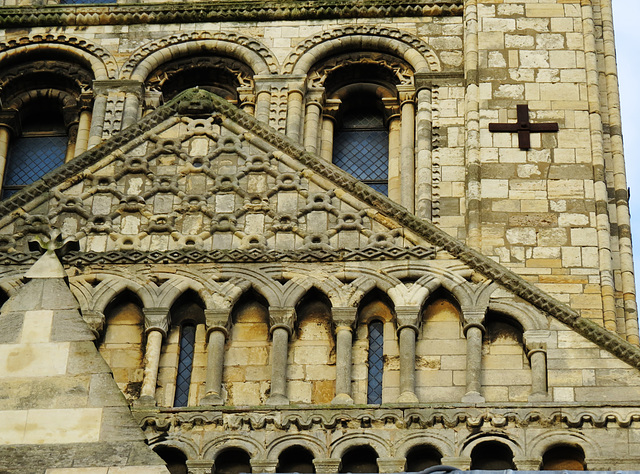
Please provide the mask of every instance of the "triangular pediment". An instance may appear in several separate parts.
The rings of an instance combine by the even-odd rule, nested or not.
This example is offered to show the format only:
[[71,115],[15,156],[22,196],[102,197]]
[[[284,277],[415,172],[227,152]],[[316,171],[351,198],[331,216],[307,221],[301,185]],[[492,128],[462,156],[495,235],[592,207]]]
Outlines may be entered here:
[[83,253],[104,256],[113,251],[125,251],[153,259],[177,260],[186,253],[207,257],[216,254],[241,261],[271,254],[270,258],[306,254],[320,261],[340,260],[346,252],[359,258],[432,258],[436,255],[461,261],[479,276],[495,282],[635,367],[640,367],[640,350],[578,314],[505,267],[478,252],[365,185],[332,164],[307,152],[299,145],[225,101],[205,91],[190,90],[106,142],[84,154],[0,204],[0,250],[15,260],[26,248],[27,236],[55,227],[79,239]]

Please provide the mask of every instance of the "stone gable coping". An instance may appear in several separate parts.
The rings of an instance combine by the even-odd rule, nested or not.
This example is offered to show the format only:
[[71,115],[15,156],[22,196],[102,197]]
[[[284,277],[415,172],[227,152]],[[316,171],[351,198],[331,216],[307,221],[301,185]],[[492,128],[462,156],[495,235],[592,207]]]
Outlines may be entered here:
[[250,132],[257,138],[282,151],[309,169],[336,184],[336,188],[341,188],[436,246],[446,251],[489,279],[496,282],[539,309],[565,324],[590,341],[613,354],[633,367],[640,369],[640,348],[626,341],[591,321],[580,316],[577,312],[560,302],[507,268],[461,242],[433,224],[410,213],[404,207],[359,181],[341,169],[304,150],[300,145],[215,95],[202,90],[192,89],[181,94],[137,123],[57,169],[0,204],[0,215],[8,216],[0,220],[0,225],[20,213],[20,207],[29,204],[30,208],[45,201],[51,188],[81,173],[84,169],[126,145],[130,147],[145,141],[145,132],[177,114],[190,115],[217,114],[232,127],[233,122]]
[[10,7],[0,8],[0,22],[5,28],[47,26],[85,26],[119,24],[174,23],[188,23],[234,21],[266,21],[341,18],[364,18],[461,16],[463,12],[463,0],[423,0],[415,2],[388,0],[366,0],[355,3],[349,0],[321,0],[270,2],[257,0],[241,2],[232,1],[130,5],[101,5],[73,6],[67,5]]

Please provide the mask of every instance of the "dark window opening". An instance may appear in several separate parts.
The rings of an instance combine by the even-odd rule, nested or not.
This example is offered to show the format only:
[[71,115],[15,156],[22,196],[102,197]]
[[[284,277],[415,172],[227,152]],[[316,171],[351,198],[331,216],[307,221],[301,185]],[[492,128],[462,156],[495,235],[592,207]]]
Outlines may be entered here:
[[195,347],[195,337],[196,327],[192,322],[187,322],[182,325],[180,335],[180,348],[178,370],[176,380],[176,389],[174,403],[174,407],[186,407],[188,403]]
[[509,447],[502,443],[495,441],[488,441],[479,444],[472,450],[471,457],[471,464],[470,469],[500,470],[507,469],[516,469],[513,460],[513,454]]
[[441,465],[442,456],[438,450],[431,446],[415,446],[407,453],[406,462],[406,472],[418,472],[430,467]]
[[386,195],[388,191],[389,151],[389,134],[384,122],[383,112],[377,108],[379,100],[368,94],[363,94],[352,98],[345,107],[340,124],[334,137],[333,163],[338,166],[369,186]]
[[368,446],[362,446],[353,448],[346,452],[343,456],[340,471],[340,473],[378,473],[378,468],[377,461],[378,455],[374,449]]
[[215,460],[215,463],[212,469],[212,474],[233,474],[250,473],[251,471],[250,457],[244,450],[237,448],[231,448],[225,450],[218,455]]
[[383,348],[383,323],[377,320],[371,322],[368,327],[369,331],[368,340],[369,344],[368,353],[368,378],[367,403],[372,404],[378,404],[382,403],[383,369],[384,369]]
[[544,455],[541,469],[546,470],[568,470],[581,471],[586,470],[584,451],[579,447],[575,446],[563,445],[550,448]]
[[280,454],[276,473],[315,473],[315,467],[313,463],[313,454],[308,450],[299,446],[294,446],[286,449]]
[[170,473],[173,474],[187,474],[188,472],[186,463],[187,459],[183,452],[176,448],[163,446],[158,446],[160,447],[154,448],[155,452],[164,460]]

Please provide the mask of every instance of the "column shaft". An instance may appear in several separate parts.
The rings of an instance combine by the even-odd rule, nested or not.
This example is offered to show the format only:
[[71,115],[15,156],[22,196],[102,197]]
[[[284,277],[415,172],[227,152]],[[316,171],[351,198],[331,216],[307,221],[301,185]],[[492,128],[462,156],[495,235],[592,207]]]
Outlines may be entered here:
[[220,405],[224,403],[222,395],[222,380],[224,365],[224,349],[226,337],[225,332],[221,330],[215,329],[210,332],[207,349],[207,367],[205,389],[205,396],[201,402],[202,404],[213,405]]
[[336,396],[331,402],[335,404],[350,404],[354,403],[351,394],[351,378],[352,356],[352,331],[350,327],[341,326],[336,329]]
[[270,106],[271,95],[269,91],[261,91],[257,93],[256,106],[256,119],[264,124],[269,124]]
[[332,162],[333,148],[334,126],[334,118],[327,116],[323,117],[322,125],[321,146],[320,155],[325,161]]
[[414,327],[408,326],[400,327],[399,333],[400,367],[400,396],[397,402],[404,403],[417,403],[418,401],[415,391],[415,366],[416,344],[416,332]]
[[388,197],[399,204],[401,201],[402,186],[401,179],[401,169],[400,165],[401,161],[400,142],[400,133],[401,124],[400,117],[396,115],[389,120],[389,164],[388,187]]
[[147,335],[147,341],[144,362],[143,382],[141,390],[140,401],[150,401],[154,400],[155,396],[159,364],[163,337],[162,332],[156,329],[150,329]]
[[294,89],[290,91],[288,97],[286,128],[286,135],[297,143],[300,139],[300,132],[302,116],[303,96],[302,91]]
[[3,126],[0,126],[0,184],[2,184],[4,180],[4,176],[6,168],[7,158],[8,153],[11,134],[9,129]]
[[432,95],[430,89],[423,89],[418,92],[417,99],[417,110],[416,119],[417,123],[416,136],[416,147],[417,151],[416,162],[416,188],[415,192],[416,200],[416,213],[419,217],[431,220],[432,216],[432,202],[433,198],[432,179],[433,172],[432,155]]
[[87,149],[91,148],[102,142],[102,138],[107,101],[107,95],[101,94],[96,97],[94,103],[88,144]]
[[76,142],[75,151],[75,157],[85,152],[87,149],[89,139],[91,119],[91,112],[88,110],[82,110],[80,113]]
[[402,184],[401,197],[401,204],[410,212],[414,213],[415,177],[415,160],[414,156],[415,142],[415,109],[413,101],[405,101],[401,107],[401,114],[402,118],[401,129],[401,178]]
[[547,384],[547,378],[546,355],[543,350],[534,350],[529,354],[532,374],[532,394],[547,394],[548,389]]
[[304,137],[304,145],[306,150],[311,153],[316,153],[318,145],[318,136],[320,120],[322,110],[320,104],[316,102],[307,103],[305,118]]
[[286,395],[286,378],[289,334],[288,330],[283,327],[274,327],[272,334],[271,363],[272,364],[271,387],[271,392],[267,403],[271,405],[288,404],[288,399]]
[[466,335],[467,342],[466,371],[466,394],[462,401],[485,401],[480,394],[481,388],[482,349],[482,329],[476,325],[467,326]]
[[140,98],[138,94],[133,92],[127,92],[125,98],[124,108],[123,112],[122,125],[121,129],[125,129],[134,124],[138,121],[139,117],[140,102]]

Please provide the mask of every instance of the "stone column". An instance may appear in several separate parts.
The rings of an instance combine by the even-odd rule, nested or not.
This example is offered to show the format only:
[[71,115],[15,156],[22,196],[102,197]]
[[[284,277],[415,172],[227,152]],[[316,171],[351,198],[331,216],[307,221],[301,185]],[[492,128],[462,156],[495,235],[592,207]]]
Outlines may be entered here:
[[143,312],[145,317],[145,330],[147,337],[147,341],[144,360],[144,365],[143,382],[140,396],[136,403],[139,405],[156,405],[155,396],[159,364],[163,338],[166,337],[169,326],[169,308],[143,308]]
[[415,191],[416,201],[416,215],[425,219],[431,220],[432,216],[433,199],[432,178],[433,174],[432,153],[432,94],[430,89],[425,87],[418,90],[417,97],[416,130],[416,187]]
[[332,162],[333,154],[333,143],[335,131],[335,124],[340,105],[342,103],[340,99],[327,99],[325,102],[321,136],[320,155],[323,159],[329,162]]
[[212,469],[213,462],[210,460],[187,460],[186,464],[188,470],[188,474],[210,474]]
[[401,146],[401,162],[400,166],[402,187],[401,192],[401,203],[409,212],[414,213],[415,191],[415,106],[414,102],[415,90],[413,86],[398,86],[398,90],[401,104]]
[[254,76],[256,96],[255,116],[257,120],[264,124],[269,124],[271,103],[271,85],[269,76]]
[[253,87],[241,87],[237,88],[239,100],[239,107],[245,112],[250,115],[255,116],[256,98]]
[[84,153],[87,149],[89,139],[91,118],[91,111],[88,109],[82,109],[80,113],[74,157]]
[[406,460],[405,458],[390,458],[378,458],[377,460],[378,468],[380,473],[397,473],[404,472],[405,468]]
[[12,132],[17,135],[19,132],[18,128],[19,124],[17,111],[10,109],[0,110],[0,184],[4,183],[4,177]]
[[287,104],[286,135],[295,142],[300,143],[300,134],[302,126],[303,112],[303,100],[305,89],[303,80],[292,82],[289,83],[289,88]]
[[75,154],[76,146],[76,142],[78,131],[78,121],[69,125],[67,133],[68,139],[64,162],[66,163],[73,159],[77,155]]
[[529,401],[542,401],[551,399],[548,392],[547,371],[547,359],[546,355],[547,349],[547,343],[550,337],[550,331],[542,330],[530,330],[524,332],[523,338],[528,357],[531,365],[532,385],[532,389],[531,393],[528,397]]
[[320,125],[322,113],[322,104],[324,101],[324,90],[316,90],[312,89],[307,95],[307,99],[305,115],[304,134],[304,146],[307,151],[315,154],[318,150],[318,140],[320,129]]
[[400,395],[397,401],[399,403],[417,403],[418,399],[415,393],[415,367],[416,345],[416,339],[418,332],[418,325],[420,310],[418,307],[396,307],[396,314],[398,325],[399,346],[400,358]]
[[105,317],[104,313],[98,311],[90,310],[84,310],[83,308],[82,313],[83,320],[87,323],[97,340],[99,338],[104,329],[105,323]]
[[352,329],[355,324],[357,316],[357,308],[349,307],[336,307],[332,309],[332,318],[335,325],[336,339],[336,394],[331,404],[354,404],[351,394],[352,342]]
[[269,309],[270,319],[270,330],[272,339],[271,356],[271,364],[272,368],[271,381],[271,391],[266,403],[269,405],[284,405],[289,404],[287,393],[287,368],[288,348],[289,338],[292,333],[294,320],[295,308],[289,308],[277,307]]
[[141,116],[140,104],[144,95],[144,86],[143,82],[130,80],[126,81],[122,80],[119,88],[125,92],[125,99],[123,112],[121,129],[125,129],[137,122]]
[[224,356],[226,339],[228,335],[229,317],[230,312],[228,308],[221,310],[205,310],[205,315],[207,323],[207,333],[208,337],[207,354],[207,366],[205,386],[205,396],[200,402],[201,405],[224,405],[224,400],[222,390],[222,381],[224,366]]
[[467,339],[466,372],[466,393],[462,400],[463,402],[476,403],[483,403],[485,400],[481,393],[482,348],[483,335],[485,331],[483,324],[485,311],[472,310],[466,311],[463,307],[464,325],[464,333]]
[[102,139],[107,102],[107,99],[110,85],[113,81],[104,80],[106,81],[93,81],[94,100],[89,137],[87,148],[89,149],[101,143]]
[[392,115],[388,121],[389,137],[389,163],[388,186],[388,196],[395,202],[400,203],[402,198],[401,196],[402,190],[400,159],[400,132],[401,124],[400,115]]

